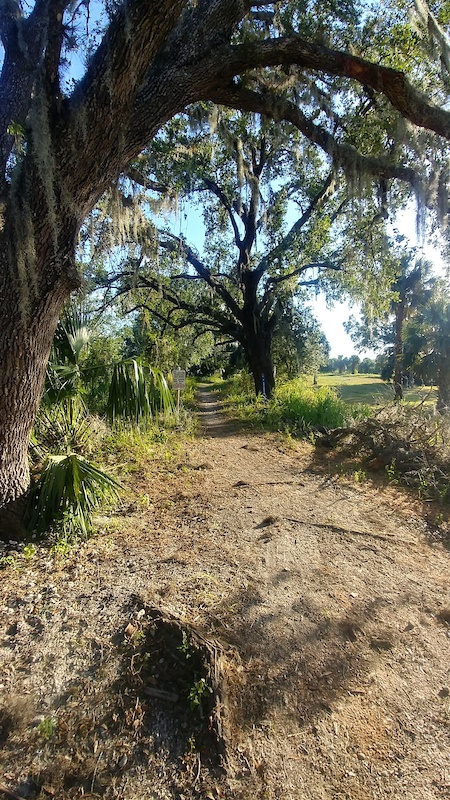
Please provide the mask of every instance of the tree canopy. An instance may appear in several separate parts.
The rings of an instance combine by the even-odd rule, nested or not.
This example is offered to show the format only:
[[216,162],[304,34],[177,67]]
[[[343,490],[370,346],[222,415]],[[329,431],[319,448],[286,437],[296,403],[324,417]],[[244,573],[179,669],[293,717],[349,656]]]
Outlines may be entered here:
[[[125,309],[145,309],[167,325],[177,329],[195,325],[200,335],[211,331],[223,344],[234,343],[241,347],[253,376],[257,393],[264,387],[269,395],[273,387],[272,338],[282,326],[286,343],[287,319],[292,323],[299,314],[293,303],[298,303],[302,286],[317,286],[322,271],[341,269],[342,255],[334,253],[329,234],[333,222],[345,204],[346,188],[338,192],[334,174],[298,132],[287,129],[284,125],[261,121],[253,115],[230,114],[212,107],[195,109],[195,133],[184,118],[178,118],[157,137],[149,150],[130,171],[134,181],[146,186],[162,187],[169,196],[176,193],[199,206],[203,213],[205,240],[201,251],[183,235],[175,235],[169,228],[157,227],[144,218],[120,251],[124,261],[111,277],[107,272],[102,276],[113,298],[126,298]],[[307,338],[308,324],[303,324],[303,338]]]

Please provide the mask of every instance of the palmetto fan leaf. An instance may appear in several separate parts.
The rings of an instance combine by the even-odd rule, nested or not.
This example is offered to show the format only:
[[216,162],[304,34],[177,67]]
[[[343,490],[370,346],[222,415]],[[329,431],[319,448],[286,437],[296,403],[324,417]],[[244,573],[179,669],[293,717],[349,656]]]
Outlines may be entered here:
[[81,306],[71,303],[65,310],[58,323],[53,341],[52,350],[47,370],[46,386],[43,401],[46,405],[51,405],[69,397],[74,397],[82,393],[82,378],[80,366],[80,356],[83,350],[88,344],[91,337],[93,324],[88,312]]
[[75,303],[70,303],[65,309],[58,323],[54,339],[53,346],[59,363],[66,363],[77,364],[82,350],[88,344],[91,337],[94,323],[90,314],[83,306]]
[[80,397],[68,397],[56,404],[50,405],[42,404],[39,410],[31,439],[30,448],[32,455],[42,462],[49,453],[56,455],[67,454],[67,452],[86,452],[91,435],[90,423],[86,408]]
[[146,364],[142,360],[130,359],[117,364],[114,368],[110,388],[108,402],[108,413],[111,423],[120,417],[137,423],[151,417],[157,411],[171,411],[174,407],[173,397],[163,373],[159,370]]
[[75,536],[79,534],[87,536],[91,527],[93,513],[106,499],[118,497],[120,486],[116,481],[82,457],[73,452],[60,456],[52,455],[48,457],[38,483],[32,492],[29,528],[39,533],[46,531],[53,525],[64,522],[67,534]]

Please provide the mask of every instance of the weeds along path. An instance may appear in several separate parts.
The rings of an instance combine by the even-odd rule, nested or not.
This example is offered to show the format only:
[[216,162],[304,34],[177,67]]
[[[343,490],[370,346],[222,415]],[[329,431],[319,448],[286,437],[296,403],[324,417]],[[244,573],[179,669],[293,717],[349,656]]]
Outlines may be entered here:
[[[40,549],[32,559],[16,558],[20,568],[3,570],[0,597],[2,633],[0,657],[0,782],[21,797],[120,798],[124,800],[202,798],[310,800],[436,800],[450,796],[450,606],[449,553],[431,540],[424,522],[395,488],[380,489],[331,476],[309,443],[286,444],[276,435],[246,432],[225,420],[215,399],[204,387],[200,399],[201,435],[176,452],[139,466],[131,476],[129,499],[118,513],[101,521],[101,532],[76,553],[60,560]],[[182,620],[221,649],[228,762],[221,772],[197,729],[204,721],[193,722],[166,683],[169,659],[150,614],[155,607]],[[189,653],[183,642],[174,653],[180,664]]]

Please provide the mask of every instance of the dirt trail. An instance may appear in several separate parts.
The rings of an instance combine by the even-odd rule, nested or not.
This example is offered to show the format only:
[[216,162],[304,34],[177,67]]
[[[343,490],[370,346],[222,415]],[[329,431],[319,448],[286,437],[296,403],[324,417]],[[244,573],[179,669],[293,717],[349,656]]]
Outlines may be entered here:
[[[57,568],[49,556],[41,555],[0,587],[0,610],[3,614],[2,669],[0,677],[4,706],[24,709],[22,727],[17,712],[0,729],[0,780],[26,797],[47,797],[37,776],[39,763],[48,789],[61,797],[81,797],[82,775],[92,796],[128,800],[211,797],[299,800],[431,800],[450,797],[450,632],[449,553],[429,540],[424,520],[414,514],[400,493],[330,477],[308,444],[285,445],[277,436],[250,434],[225,421],[212,394],[203,387],[199,414],[203,433],[179,458],[162,485],[149,475],[136,475],[136,501],[116,516],[114,526],[89,542],[76,558]],[[164,709],[142,708],[144,722],[129,735],[114,710],[118,695],[139,702],[134,686],[123,689],[125,659],[116,640],[130,620],[139,632],[147,606],[163,606],[223,645],[228,666],[228,718],[231,741],[227,775],[215,772],[200,751],[184,761],[174,733],[164,735]],[[68,735],[42,745],[32,719],[50,717],[76,731],[81,719],[90,719],[85,738]],[[47,764],[57,752],[72,765],[72,784],[52,773]],[[105,707],[115,716],[117,730],[111,731]],[[68,704],[68,688],[79,686]],[[112,678],[122,686],[112,692]]]
[[424,521],[413,516],[396,491],[379,491],[313,473],[309,448],[286,451],[269,437],[244,436],[225,426],[220,436],[214,426],[211,431],[213,437],[202,442],[202,451],[214,468],[205,476],[205,489],[210,501],[223,563],[239,564],[239,585],[216,614],[230,639],[234,637],[246,665],[249,694],[243,697],[240,712],[252,733],[246,743],[255,761],[264,765],[269,786],[278,786],[279,797],[324,798],[419,798],[450,797],[450,702],[448,696],[450,653],[450,633],[445,621],[450,609],[448,554],[427,541]]

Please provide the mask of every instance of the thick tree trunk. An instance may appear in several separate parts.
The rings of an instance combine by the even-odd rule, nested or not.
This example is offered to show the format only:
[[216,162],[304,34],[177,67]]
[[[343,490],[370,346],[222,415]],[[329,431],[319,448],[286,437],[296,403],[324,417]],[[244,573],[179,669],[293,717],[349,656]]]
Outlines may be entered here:
[[246,359],[254,380],[255,390],[256,395],[262,394],[269,398],[273,395],[275,384],[274,371],[271,352],[272,338],[272,333],[262,332],[256,333],[252,331],[246,338],[244,345],[244,350],[246,355]]
[[45,374],[45,369],[52,340],[61,305],[53,300],[36,316],[28,329],[15,315],[1,313],[4,321],[0,334],[0,505],[16,499],[28,486],[29,476],[27,452],[29,436],[40,400]]
[[[40,226],[38,244],[31,257],[29,253],[24,256],[26,237],[21,242],[7,217],[0,239],[0,494],[0,534],[13,534],[11,509],[21,508],[20,501],[27,491],[29,483],[28,448],[30,434],[42,394],[48,358],[55,329],[62,306],[75,284],[68,279],[67,260],[73,257],[73,225],[68,221],[63,227],[65,242],[61,240],[56,248],[51,227]],[[66,268],[62,274],[61,260]]]

